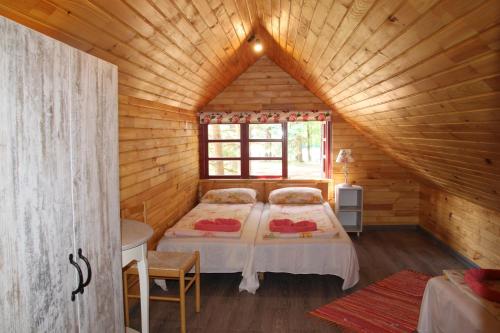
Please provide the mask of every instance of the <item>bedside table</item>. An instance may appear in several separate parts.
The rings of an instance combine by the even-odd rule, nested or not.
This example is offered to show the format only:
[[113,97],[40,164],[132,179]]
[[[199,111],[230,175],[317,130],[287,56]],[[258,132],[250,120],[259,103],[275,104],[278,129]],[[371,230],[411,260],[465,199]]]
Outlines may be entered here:
[[356,232],[358,237],[362,231],[363,223],[363,187],[356,185],[346,186],[344,184],[335,186],[335,212],[340,222],[346,231],[347,232]]

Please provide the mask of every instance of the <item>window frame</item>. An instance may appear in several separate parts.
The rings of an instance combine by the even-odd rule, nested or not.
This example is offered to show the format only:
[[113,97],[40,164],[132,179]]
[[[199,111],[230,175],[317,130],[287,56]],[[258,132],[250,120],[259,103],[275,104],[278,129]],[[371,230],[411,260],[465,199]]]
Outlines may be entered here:
[[[248,148],[248,159],[245,163],[248,167],[247,179],[274,179],[287,178],[288,174],[288,170],[286,160],[287,162],[287,123],[280,123],[282,127],[282,139],[250,139],[249,124],[241,124],[246,125],[247,131],[246,139],[247,139],[246,145]],[[282,146],[282,150],[281,157],[251,157],[249,153],[250,143],[252,142],[268,143],[275,142],[280,142]],[[259,161],[281,161],[282,165],[282,175],[250,175],[250,163],[252,160]]]
[[[201,124],[200,131],[200,154],[201,156],[200,161],[201,179],[218,179],[216,178],[224,179],[242,179],[244,174],[244,150],[247,148],[244,148],[245,144],[242,140],[244,137],[243,133],[243,128],[244,127],[240,126],[240,139],[222,139],[208,140],[208,124]],[[240,175],[229,175],[213,176],[209,176],[209,162],[212,160],[235,160],[240,161]],[[216,142],[225,143],[229,143],[233,142],[240,143],[240,157],[209,157],[209,148],[208,150],[209,143],[218,143]]]
[[[239,123],[240,127],[240,139],[226,139],[208,140],[208,126],[212,124],[201,124],[199,137],[200,141],[200,179],[288,179],[288,122],[281,123],[283,135],[281,139],[250,139],[249,134],[249,123]],[[249,150],[251,142],[280,142],[282,145],[282,152],[281,157],[250,157]],[[325,179],[331,179],[331,139],[332,141],[331,121],[325,120],[324,125],[321,150],[323,155],[323,171],[325,175]],[[263,161],[274,160],[281,160],[282,164],[282,175],[260,175],[256,176],[250,175],[250,161],[259,160]],[[235,142],[240,143],[240,157],[220,157],[216,158],[208,156],[208,148],[209,144],[215,142]],[[209,175],[209,162],[212,160],[240,160],[240,175]]]

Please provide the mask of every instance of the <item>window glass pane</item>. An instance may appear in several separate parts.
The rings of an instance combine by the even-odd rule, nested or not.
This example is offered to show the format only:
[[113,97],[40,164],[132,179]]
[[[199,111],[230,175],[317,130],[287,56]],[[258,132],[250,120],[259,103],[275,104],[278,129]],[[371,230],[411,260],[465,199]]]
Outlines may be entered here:
[[240,157],[240,142],[208,142],[208,154],[209,158],[234,157]]
[[321,143],[322,137],[322,131],[321,126],[323,122],[310,121],[308,122],[291,122],[287,124],[288,138],[288,178],[302,179],[321,178],[323,174],[322,165]]
[[250,160],[250,176],[282,176],[282,160]]
[[224,140],[233,139],[240,140],[240,124],[208,124],[208,140]]
[[281,139],[283,135],[282,126],[281,124],[249,124],[249,139]]
[[223,175],[232,176],[239,176],[241,173],[241,160],[209,160],[209,176],[225,176]]
[[250,142],[250,157],[282,157],[282,142]]

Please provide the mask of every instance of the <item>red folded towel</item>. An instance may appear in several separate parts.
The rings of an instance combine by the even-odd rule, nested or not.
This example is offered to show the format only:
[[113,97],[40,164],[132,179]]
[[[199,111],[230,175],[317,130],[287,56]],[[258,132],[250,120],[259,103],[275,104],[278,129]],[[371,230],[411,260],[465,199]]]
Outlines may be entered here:
[[466,271],[464,275],[464,279],[468,286],[478,295],[488,300],[495,302],[500,302],[500,291],[492,289],[486,282],[487,280],[496,281],[500,280],[500,270],[494,269],[471,269]]
[[236,232],[240,230],[241,226],[241,222],[235,219],[217,218],[214,220],[210,220],[204,219],[197,221],[194,225],[195,230],[209,231],[232,232]]
[[275,219],[270,221],[269,227],[270,231],[275,232],[286,233],[290,233],[309,232],[317,230],[317,226],[315,222],[305,220],[294,223],[291,219]]

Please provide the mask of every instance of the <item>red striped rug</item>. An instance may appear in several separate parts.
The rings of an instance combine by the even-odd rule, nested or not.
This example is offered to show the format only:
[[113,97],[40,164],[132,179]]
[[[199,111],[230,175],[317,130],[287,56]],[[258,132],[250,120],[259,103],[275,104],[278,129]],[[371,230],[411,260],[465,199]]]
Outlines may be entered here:
[[414,332],[417,326],[420,307],[426,283],[431,277],[427,275],[409,270],[404,270],[388,277],[367,287],[310,312],[314,316],[327,320],[354,332],[392,333],[399,332]]

